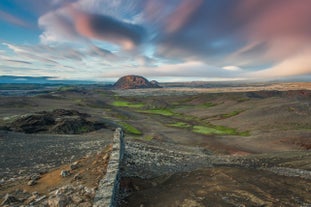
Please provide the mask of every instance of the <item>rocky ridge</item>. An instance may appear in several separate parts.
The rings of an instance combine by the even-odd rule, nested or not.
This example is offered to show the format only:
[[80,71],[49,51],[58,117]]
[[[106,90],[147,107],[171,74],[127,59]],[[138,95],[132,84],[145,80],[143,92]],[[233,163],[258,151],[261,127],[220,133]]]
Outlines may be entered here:
[[81,113],[75,110],[56,109],[50,112],[44,111],[31,114],[27,114],[20,116],[14,117],[13,120],[10,120],[3,126],[0,128],[11,131],[27,133],[31,133],[48,132],[58,134],[79,134],[94,131],[106,127],[105,123],[90,120],[90,115],[83,113]]
[[161,88],[158,82],[154,80],[149,82],[147,79],[141,76],[135,75],[128,75],[120,78],[113,86],[116,89],[130,89],[149,88]]

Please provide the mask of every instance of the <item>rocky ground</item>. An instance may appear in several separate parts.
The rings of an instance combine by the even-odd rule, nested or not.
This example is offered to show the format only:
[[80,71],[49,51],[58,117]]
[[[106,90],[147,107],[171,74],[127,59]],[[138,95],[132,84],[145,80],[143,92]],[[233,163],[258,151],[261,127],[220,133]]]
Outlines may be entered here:
[[29,176],[29,174],[46,172],[48,170],[67,163],[77,160],[86,155],[102,150],[103,146],[109,144],[111,139],[110,137],[112,133],[110,130],[103,130],[96,133],[84,135],[62,135],[40,134],[26,134],[11,132],[0,131],[0,139],[1,143],[0,148],[0,172],[1,182],[12,181],[20,179]]
[[311,189],[311,152],[297,151],[243,156],[217,155],[207,151],[203,148],[199,148],[187,147],[173,144],[154,142],[135,142],[127,141],[123,166],[121,186],[121,193],[124,197],[119,206],[194,206],[296,206],[311,206],[311,201],[310,197]]
[[92,202],[99,180],[104,176],[111,148],[106,146],[111,143],[112,130],[103,129],[98,131],[81,135],[64,135],[42,134],[28,134],[4,131],[0,131],[1,148],[0,175],[0,200],[1,206],[62,206],[66,205],[83,206],[92,206]]
[[99,181],[104,176],[109,159],[109,153],[111,150],[111,146],[107,146],[102,150],[96,153],[93,153],[69,164],[63,165],[46,172],[36,173],[30,175],[19,179],[3,182],[0,187],[1,206],[47,206],[51,207],[66,206],[75,206],[88,207],[92,206],[93,201]]

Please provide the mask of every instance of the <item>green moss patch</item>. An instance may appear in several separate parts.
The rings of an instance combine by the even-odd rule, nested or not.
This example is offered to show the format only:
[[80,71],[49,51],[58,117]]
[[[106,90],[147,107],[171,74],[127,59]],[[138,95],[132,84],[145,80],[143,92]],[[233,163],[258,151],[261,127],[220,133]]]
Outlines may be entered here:
[[143,137],[143,140],[150,141],[153,139],[153,136],[150,135],[148,136]]
[[130,134],[137,135],[141,135],[143,134],[140,130],[129,124],[124,122],[120,122],[119,124],[123,129],[125,132]]
[[207,126],[195,125],[197,126],[193,126],[193,132],[206,135],[234,135],[245,136],[249,136],[249,132],[248,131],[242,132],[237,131],[236,129],[223,126],[217,126],[211,125]]
[[191,127],[191,125],[187,123],[183,122],[177,122],[175,123],[167,125],[169,126],[181,128],[187,128]]
[[238,115],[242,112],[244,111],[242,110],[235,110],[237,111],[233,111],[229,113],[225,114],[221,114],[221,117],[224,118],[228,118]]
[[166,116],[171,116],[175,115],[175,113],[168,109],[149,109],[151,110],[147,110],[139,111],[145,113],[154,114]]
[[141,108],[145,105],[144,104],[140,103],[132,103],[125,101],[115,101],[111,104],[114,106],[118,107],[122,107],[137,108]]
[[208,103],[204,103],[203,106],[209,108],[217,105],[217,104],[209,102]]

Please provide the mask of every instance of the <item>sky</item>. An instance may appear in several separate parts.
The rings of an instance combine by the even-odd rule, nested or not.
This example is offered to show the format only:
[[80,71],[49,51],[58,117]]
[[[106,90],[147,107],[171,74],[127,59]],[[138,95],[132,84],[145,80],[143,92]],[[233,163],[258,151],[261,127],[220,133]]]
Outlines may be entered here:
[[201,81],[222,80],[270,80],[286,78],[302,78],[311,77],[311,0],[0,0],[0,75],[27,76],[49,76],[58,79],[91,80],[97,81],[106,80],[114,80],[125,75],[134,74],[161,81],[182,81],[197,80]]

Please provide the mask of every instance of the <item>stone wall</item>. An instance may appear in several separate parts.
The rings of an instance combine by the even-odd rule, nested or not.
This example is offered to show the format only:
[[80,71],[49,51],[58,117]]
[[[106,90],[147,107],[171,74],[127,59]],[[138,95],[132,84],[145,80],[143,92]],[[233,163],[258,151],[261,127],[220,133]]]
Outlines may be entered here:
[[120,176],[120,164],[123,158],[125,146],[124,145],[124,136],[123,132],[121,128],[117,128],[114,133],[113,140],[113,148],[111,153],[109,162],[107,167],[107,171],[105,177],[100,182],[94,200],[93,207],[112,207],[117,206],[117,201],[119,196]]

